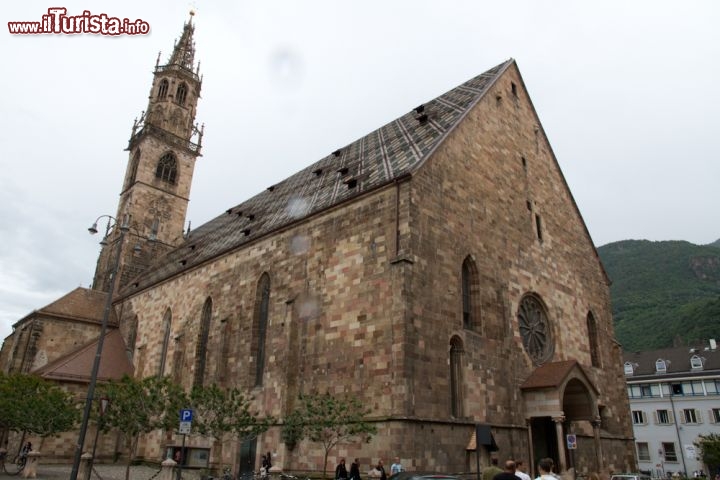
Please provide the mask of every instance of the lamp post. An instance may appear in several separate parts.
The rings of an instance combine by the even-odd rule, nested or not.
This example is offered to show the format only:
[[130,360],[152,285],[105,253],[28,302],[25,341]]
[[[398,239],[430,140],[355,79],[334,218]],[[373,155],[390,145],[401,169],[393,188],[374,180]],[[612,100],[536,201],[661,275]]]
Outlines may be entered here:
[[[109,288],[102,317],[100,335],[98,340],[96,353],[91,372],[90,381],[83,413],[82,421],[79,433],[70,480],[77,480],[78,473],[93,400],[99,369],[104,339],[106,333],[109,316],[112,308],[112,300],[116,281],[115,281],[120,262],[125,233],[129,230],[129,226],[125,221],[119,228],[120,233],[114,259],[112,263]],[[110,222],[114,220],[114,225],[118,227],[118,221],[114,217],[107,215],[103,215],[98,218],[88,230],[91,234],[97,233],[97,221],[104,217],[108,218],[108,222],[106,230],[106,238],[111,226]]]
[[95,437],[93,444],[92,458],[90,460],[90,471],[92,471],[93,465],[95,461],[96,451],[99,434],[100,431],[104,425],[104,415],[109,404],[111,400],[106,396],[100,397],[99,412],[99,417]]

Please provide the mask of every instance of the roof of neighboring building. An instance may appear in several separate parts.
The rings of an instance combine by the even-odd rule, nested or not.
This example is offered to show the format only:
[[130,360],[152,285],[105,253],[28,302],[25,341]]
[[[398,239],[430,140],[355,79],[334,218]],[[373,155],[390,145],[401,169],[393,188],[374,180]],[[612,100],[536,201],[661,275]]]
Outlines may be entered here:
[[[704,345],[676,347],[636,352],[623,352],[623,363],[629,363],[633,368],[633,375],[626,375],[626,379],[669,378],[674,378],[691,375],[696,376],[720,374],[720,349],[716,348],[712,349],[709,343]],[[695,355],[702,361],[702,368],[691,368],[691,360]],[[657,372],[656,365],[657,360],[664,360],[666,372]]]
[[[40,314],[75,320],[99,323],[102,319],[107,300],[107,294],[106,292],[79,287],[56,300],[46,306],[32,312],[14,324],[13,328],[28,318]],[[112,325],[117,324],[117,319],[112,309],[108,321]]]
[[484,96],[489,89],[514,61],[510,59],[481,74],[433,100],[419,106],[397,119],[342,148],[244,202],[229,209],[223,214],[192,231],[184,243],[126,287],[123,293],[130,294],[204,262],[237,247],[317,213],[403,178],[422,165],[464,117]]
[[[95,357],[97,350],[98,338],[91,342],[56,360],[32,372],[46,379],[64,381],[89,382]],[[132,375],[133,367],[127,355],[126,347],[119,330],[111,330],[105,335],[98,374],[97,381],[106,381],[112,379],[120,379],[124,374]]]

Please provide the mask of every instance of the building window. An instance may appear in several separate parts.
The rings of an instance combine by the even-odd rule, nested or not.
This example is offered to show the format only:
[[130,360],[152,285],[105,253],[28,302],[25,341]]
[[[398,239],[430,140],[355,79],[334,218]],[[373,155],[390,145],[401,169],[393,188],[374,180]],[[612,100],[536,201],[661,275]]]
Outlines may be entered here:
[[662,448],[664,461],[669,462],[677,462],[677,456],[674,443],[670,442],[662,442]]
[[462,387],[463,383],[462,376],[462,359],[464,351],[461,339],[457,337],[453,337],[450,343],[450,387],[451,409],[451,415],[456,418],[460,418],[464,415],[463,408],[463,402]]
[[668,425],[673,423],[673,417],[672,412],[665,409],[660,409],[655,411],[655,418],[656,424],[663,425]]
[[169,307],[165,314],[163,321],[163,340],[160,355],[160,360],[158,372],[158,376],[162,377],[165,373],[167,355],[170,335],[171,325],[171,311]]
[[587,325],[589,348],[590,348],[591,364],[594,367],[601,367],[600,361],[599,350],[599,341],[597,331],[597,325],[592,312],[588,312],[586,321]]
[[463,328],[468,329],[473,329],[478,330],[479,325],[478,316],[478,297],[479,283],[477,267],[471,256],[467,256],[462,265],[462,273],[461,284],[462,296],[462,310]]
[[714,408],[710,410],[710,418],[712,423],[720,423],[720,408]]
[[207,356],[210,327],[210,323],[212,314],[212,301],[209,297],[205,302],[202,311],[200,325],[200,330],[196,350],[196,356],[194,378],[193,386],[203,386],[204,382],[205,371]]
[[655,364],[656,369],[656,373],[666,373],[667,369],[665,360],[661,359],[658,359]]
[[672,384],[671,387],[671,391],[672,395],[682,395],[684,394],[683,389],[683,385],[681,384]]
[[157,165],[156,172],[156,178],[157,178],[171,184],[176,184],[177,166],[177,162],[175,156],[172,152],[168,152],[161,157]]
[[638,456],[638,461],[650,461],[650,455],[649,446],[647,442],[637,442],[636,444]]
[[696,355],[693,355],[690,360],[691,368],[691,369],[696,370],[701,370],[703,367],[703,362],[702,358]]
[[542,221],[540,216],[541,215],[537,214],[535,215],[536,231],[538,240],[541,242],[543,241],[542,225]]
[[701,415],[699,410],[693,409],[682,409],[682,423],[691,424],[696,424],[701,423]]
[[628,393],[629,398],[641,398],[642,395],[641,390],[639,385],[631,385],[627,387]]
[[158,97],[157,95],[158,100],[163,100],[166,98],[169,85],[168,81],[166,79],[162,79],[159,85],[158,93]]
[[634,365],[630,362],[625,362],[624,367],[624,372],[626,376],[632,376],[634,373]]
[[720,382],[715,380],[707,380],[704,382],[704,386],[706,390],[707,394],[717,395],[720,390]]
[[528,294],[523,297],[520,303],[517,316],[520,334],[523,341],[523,345],[526,352],[535,364],[541,364],[550,359],[554,351],[554,345],[552,337],[551,328],[546,311],[539,298],[532,294]]
[[256,293],[255,313],[254,330],[253,328],[254,346],[253,350],[255,361],[255,386],[261,386],[263,378],[264,364],[265,341],[269,312],[270,282],[270,276],[264,272],[259,281]]
[[632,412],[632,416],[633,424],[636,425],[643,425],[647,423],[646,420],[646,416],[644,412],[639,410],[633,410]]
[[187,91],[187,87],[185,83],[183,83],[178,86],[175,99],[176,99],[176,102],[180,105],[184,105],[186,98]]

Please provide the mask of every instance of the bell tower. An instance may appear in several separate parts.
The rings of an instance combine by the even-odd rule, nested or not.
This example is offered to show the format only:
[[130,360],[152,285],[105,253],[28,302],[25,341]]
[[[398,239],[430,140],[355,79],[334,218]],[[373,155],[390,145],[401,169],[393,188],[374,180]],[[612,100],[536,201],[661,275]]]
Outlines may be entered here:
[[[134,123],[127,149],[129,155],[125,177],[121,189],[116,217],[118,226],[128,226],[120,255],[117,286],[121,287],[146,268],[153,260],[182,242],[192,179],[196,160],[200,155],[204,127],[199,128],[195,122],[196,110],[202,83],[198,64],[193,63],[195,54],[193,12],[190,16],[166,64],[160,66],[160,54],[156,62],[147,108]],[[109,291],[110,273],[120,235],[119,228],[114,228],[103,241],[92,288]]]

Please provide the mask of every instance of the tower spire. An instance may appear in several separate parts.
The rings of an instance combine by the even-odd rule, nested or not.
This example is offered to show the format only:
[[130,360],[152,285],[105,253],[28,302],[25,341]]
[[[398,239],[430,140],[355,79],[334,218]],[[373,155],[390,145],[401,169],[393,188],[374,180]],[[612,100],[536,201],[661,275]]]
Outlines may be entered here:
[[172,54],[168,63],[168,65],[176,65],[186,69],[192,71],[194,67],[194,63],[195,47],[193,38],[194,30],[194,24],[191,22],[195,13],[191,10],[189,19],[184,25],[183,31],[180,38],[176,43]]

